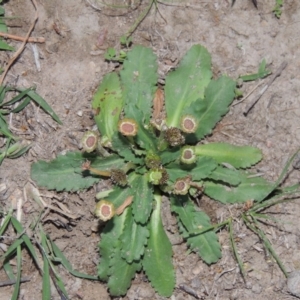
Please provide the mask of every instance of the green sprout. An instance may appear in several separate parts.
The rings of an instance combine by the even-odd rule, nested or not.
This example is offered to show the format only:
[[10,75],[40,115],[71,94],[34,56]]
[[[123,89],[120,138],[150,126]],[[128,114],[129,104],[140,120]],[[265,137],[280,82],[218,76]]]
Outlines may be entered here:
[[[31,176],[40,186],[59,191],[74,191],[88,188],[103,178],[110,178],[114,186],[96,195],[98,199],[106,199],[97,205],[96,215],[107,222],[100,236],[99,252],[101,257],[98,269],[98,277],[107,283],[111,296],[122,296],[126,294],[136,273],[143,270],[154,288],[161,296],[170,297],[175,287],[175,272],[172,260],[172,247],[163,227],[161,213],[163,196],[167,196],[171,210],[177,216],[178,228],[190,249],[198,254],[205,263],[210,264],[217,262],[221,257],[221,248],[216,231],[226,224],[232,231],[231,220],[212,226],[209,216],[193,204],[200,192],[224,204],[245,203],[250,199],[259,206],[278,187],[247,170],[262,159],[261,150],[250,146],[237,146],[226,143],[205,143],[205,138],[228,111],[231,104],[235,97],[236,81],[225,75],[212,79],[211,57],[206,48],[200,45],[194,45],[186,54],[177,68],[166,76],[164,90],[164,111],[160,126],[153,126],[153,103],[158,81],[156,57],[150,48],[135,46],[128,52],[121,71],[116,71],[106,75],[93,98],[92,107],[96,111],[95,121],[99,130],[100,143],[109,155],[102,155],[95,151],[90,153],[72,152],[57,157],[54,161],[48,162],[40,161],[32,165]],[[244,223],[254,226],[257,233],[263,238],[258,226],[251,221],[258,218],[251,210],[244,214]],[[113,207],[117,207],[115,215]]]

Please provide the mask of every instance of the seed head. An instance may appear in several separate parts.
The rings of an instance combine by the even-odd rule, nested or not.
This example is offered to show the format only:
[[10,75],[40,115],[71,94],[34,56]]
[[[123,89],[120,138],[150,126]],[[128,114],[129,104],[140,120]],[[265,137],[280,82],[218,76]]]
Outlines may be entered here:
[[107,221],[113,217],[115,213],[115,209],[113,203],[110,202],[106,200],[100,200],[96,205],[95,212],[94,212],[96,216],[100,218],[103,221]]
[[186,195],[188,193],[190,186],[190,177],[183,177],[185,178],[181,178],[177,179],[174,185],[174,194],[181,195]]
[[97,146],[98,140],[98,136],[95,132],[91,131],[87,131],[84,135],[81,142],[82,142],[83,149],[84,151],[89,153],[95,150]]
[[125,136],[134,136],[136,135],[138,130],[138,126],[135,120],[127,118],[123,118],[125,119],[120,120],[118,124],[118,129],[121,134]]
[[190,146],[187,146],[182,149],[180,158],[181,162],[187,164],[191,164],[196,162],[197,157],[194,150],[194,147]]
[[196,130],[198,125],[196,120],[193,116],[189,115],[186,115],[181,118],[181,128],[183,132],[188,133],[194,133]]
[[169,145],[174,147],[177,146],[184,144],[185,140],[185,139],[180,130],[180,129],[173,127],[169,128],[165,131],[165,138],[167,142]]
[[117,169],[111,169],[111,180],[115,183],[119,185],[124,186],[127,184],[127,179],[126,174],[123,170]]

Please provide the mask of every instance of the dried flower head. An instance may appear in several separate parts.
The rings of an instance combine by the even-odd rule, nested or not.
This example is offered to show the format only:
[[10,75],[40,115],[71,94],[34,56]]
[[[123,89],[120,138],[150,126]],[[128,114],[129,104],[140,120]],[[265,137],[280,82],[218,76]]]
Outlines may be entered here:
[[89,153],[95,150],[97,146],[98,140],[98,135],[93,131],[87,131],[84,135],[81,142],[82,142],[83,149],[84,151]]
[[118,124],[118,129],[121,134],[125,136],[135,136],[137,133],[138,129],[138,125],[135,120],[127,118],[123,118],[125,119],[120,120]]
[[186,195],[188,193],[190,186],[190,177],[183,177],[185,178],[181,178],[177,179],[174,185],[174,191],[173,189],[174,194],[181,195]]
[[103,221],[107,221],[113,217],[115,213],[115,209],[113,203],[110,202],[106,200],[100,200],[96,205],[95,212],[94,212],[96,216],[100,218]]
[[111,175],[110,175],[113,182],[119,185],[124,186],[127,184],[127,178],[126,174],[123,170],[117,169],[111,169]]
[[193,116],[189,115],[184,115],[181,119],[181,128],[183,132],[188,133],[194,133],[196,130],[198,125],[196,120]]
[[180,129],[173,127],[169,128],[165,131],[165,138],[167,142],[169,145],[174,147],[177,146],[184,144],[185,140],[184,136],[182,134]]
[[187,164],[191,164],[196,162],[197,157],[194,150],[194,147],[190,146],[187,146],[182,149],[180,158],[181,162]]

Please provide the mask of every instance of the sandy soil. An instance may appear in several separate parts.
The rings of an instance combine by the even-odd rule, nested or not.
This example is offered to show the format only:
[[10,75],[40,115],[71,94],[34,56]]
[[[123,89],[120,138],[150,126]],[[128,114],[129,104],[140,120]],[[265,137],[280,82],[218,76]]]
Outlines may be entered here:
[[[212,56],[215,75],[225,73],[235,78],[242,74],[255,72],[263,58],[267,59],[268,67],[274,72],[284,62],[288,63],[286,68],[270,87],[247,116],[243,114],[244,109],[259,92],[262,86],[258,87],[245,101],[233,106],[209,140],[229,142],[238,145],[251,145],[259,147],[263,152],[265,160],[255,168],[268,179],[276,180],[287,159],[299,148],[300,129],[299,125],[300,107],[299,103],[300,81],[299,69],[300,65],[300,2],[296,0],[285,0],[281,18],[277,19],[272,12],[276,0],[258,0],[258,10],[254,7],[251,0],[237,0],[233,8],[227,0],[189,1],[189,5],[185,5],[184,1],[172,2],[168,5],[158,4],[158,11],[154,7],[133,34],[133,43],[151,47],[159,58],[159,73],[161,80],[192,45],[199,43],[207,47]],[[19,197],[24,200],[22,222],[25,227],[30,224],[36,209],[32,200],[23,198],[23,188],[30,179],[30,165],[40,159],[52,159],[59,153],[77,149],[83,132],[94,125],[91,113],[91,98],[103,76],[115,68],[115,63],[105,62],[104,53],[108,46],[119,49],[119,39],[132,25],[150,2],[132,0],[130,9],[110,9],[101,6],[97,0],[38,0],[39,20],[32,35],[45,37],[46,43],[37,45],[41,70],[37,70],[31,45],[27,45],[25,50],[6,76],[6,82],[21,87],[36,85],[38,91],[58,114],[63,123],[61,127],[34,105],[28,106],[24,112],[13,116],[12,123],[17,133],[34,144],[32,149],[24,156],[16,160],[5,159],[0,169],[0,182],[5,183],[8,189],[0,196],[0,205],[7,208]],[[239,221],[235,222],[236,241],[247,272],[247,284],[243,281],[232,253],[226,229],[219,233],[224,257],[216,264],[207,267],[195,254],[188,254],[185,243],[177,244],[173,218],[167,208],[164,212],[167,226],[172,234],[177,281],[172,300],[198,299],[187,293],[189,287],[197,294],[199,299],[295,299],[288,292],[286,280],[276,263],[268,256],[258,238]],[[90,274],[95,274],[99,255],[97,248],[99,233],[95,230],[97,222],[92,214],[95,202],[95,189],[77,193],[60,193],[40,191],[48,203],[61,202],[74,214],[81,216],[75,220],[62,219],[55,212],[50,211],[44,224],[45,230],[57,244],[77,270]],[[272,211],[283,221],[276,226],[264,226],[266,233],[289,273],[300,268],[299,200],[272,207]],[[76,278],[68,274],[63,268],[59,269],[71,299],[110,299],[105,284]],[[34,8],[30,0],[10,0],[5,4],[6,16],[19,16],[7,21],[10,33],[25,36],[34,16]],[[41,277],[24,250],[23,275],[31,277],[31,281],[21,285],[20,299],[41,299]],[[127,296],[119,299],[164,299],[156,294],[144,276],[140,274],[135,278]],[[235,207],[229,208],[204,199],[202,205],[214,221],[220,221],[234,212]],[[10,299],[13,287],[0,287],[0,300]],[[254,81],[243,86],[246,95],[259,83]],[[300,179],[300,174],[295,171],[288,180],[293,183]],[[1,63],[6,63],[12,53],[1,53]],[[53,287],[53,299],[61,299]],[[0,280],[6,280],[4,272],[0,269]],[[118,5],[127,1],[115,1]],[[17,47],[20,43],[10,42]]]

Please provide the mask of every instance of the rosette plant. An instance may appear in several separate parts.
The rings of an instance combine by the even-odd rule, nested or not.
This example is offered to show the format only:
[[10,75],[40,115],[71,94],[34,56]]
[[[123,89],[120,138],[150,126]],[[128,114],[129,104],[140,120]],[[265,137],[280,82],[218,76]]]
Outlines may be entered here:
[[88,188],[103,178],[110,178],[114,186],[96,195],[100,201],[96,205],[95,214],[106,223],[100,237],[99,251],[101,256],[98,271],[99,278],[107,282],[111,295],[116,296],[125,295],[136,272],[144,271],[155,290],[162,296],[171,296],[175,285],[175,275],[172,259],[172,247],[163,226],[161,214],[163,195],[167,196],[171,210],[177,217],[179,231],[192,251],[196,252],[208,265],[217,262],[221,256],[221,249],[215,229],[210,222],[209,216],[196,205],[194,200],[204,194],[225,204],[234,203],[243,203],[250,199],[254,201],[261,201],[272,191],[272,185],[262,178],[253,175],[245,170],[261,160],[262,156],[260,150],[249,146],[236,146],[226,143],[205,143],[205,136],[212,133],[214,127],[228,111],[230,105],[235,97],[236,82],[224,74],[218,78],[212,78],[211,57],[205,47],[195,44],[186,54],[177,68],[166,75],[164,87],[158,87],[157,60],[151,49],[137,45],[128,53],[121,70],[105,75],[92,101],[95,119],[99,132],[89,132],[85,134],[83,141],[84,152],[73,152],[58,156],[54,161],[48,162],[40,161],[32,165],[32,178],[41,186],[59,191],[73,191]]

